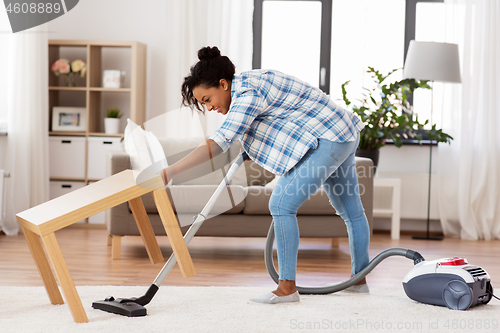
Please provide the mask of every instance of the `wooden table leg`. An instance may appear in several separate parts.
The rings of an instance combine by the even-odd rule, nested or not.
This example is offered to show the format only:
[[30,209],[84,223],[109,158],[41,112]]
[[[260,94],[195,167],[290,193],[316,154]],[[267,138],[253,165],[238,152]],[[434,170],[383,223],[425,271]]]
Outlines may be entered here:
[[163,256],[160,249],[156,238],[149,219],[142,201],[141,197],[137,197],[137,198],[130,200],[129,203],[138,228],[142,238],[151,262],[155,264],[164,260]]
[[179,225],[176,217],[174,213],[165,189],[153,190],[152,194],[161,219],[175,255],[183,276],[185,277],[189,277],[196,274],[195,268],[185,242]]
[[38,270],[41,276],[46,290],[50,300],[52,304],[64,304],[64,302],[51,269],[50,265],[48,261],[42,246],[39,236],[28,229],[24,227],[21,227],[28,244],[31,253],[33,257]]
[[112,258],[113,260],[117,260],[120,259],[121,255],[121,240],[122,236],[112,236]]
[[58,243],[54,233],[49,234],[41,237],[46,250],[55,272],[75,322],[79,323],[88,322],[88,319],[73,281],[62,254]]

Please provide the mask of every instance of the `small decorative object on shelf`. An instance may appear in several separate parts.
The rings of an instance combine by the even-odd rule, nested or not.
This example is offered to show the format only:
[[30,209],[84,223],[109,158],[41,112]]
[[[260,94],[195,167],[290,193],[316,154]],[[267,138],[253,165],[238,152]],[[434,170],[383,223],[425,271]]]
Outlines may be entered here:
[[52,131],[69,131],[86,132],[86,107],[60,107],[54,106],[52,113]]
[[75,87],[74,74],[78,74],[83,78],[86,74],[87,69],[86,64],[83,60],[79,59],[75,60],[71,62],[67,59],[63,58],[54,62],[51,69],[57,77],[61,75],[67,77],[66,86],[71,87]]
[[116,108],[111,108],[107,110],[106,117],[104,120],[105,122],[105,133],[108,134],[118,134],[119,132],[120,122],[120,118],[122,115],[119,109],[115,107]]
[[103,83],[102,81],[103,88],[116,88],[116,89],[125,87],[124,86],[124,81],[125,73],[124,71],[114,70],[104,70],[103,73]]

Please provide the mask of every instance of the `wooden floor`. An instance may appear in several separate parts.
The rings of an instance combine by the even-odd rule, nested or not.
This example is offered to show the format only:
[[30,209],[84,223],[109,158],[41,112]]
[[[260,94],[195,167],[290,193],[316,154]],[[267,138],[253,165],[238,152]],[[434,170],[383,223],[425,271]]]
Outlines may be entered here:
[[[124,237],[122,241],[122,260],[111,260],[111,247],[107,245],[107,230],[97,229],[68,227],[55,233],[76,285],[150,285],[165,262],[152,265],[148,258],[140,237]],[[215,238],[195,237],[188,246],[198,274],[187,279],[183,278],[177,265],[173,268],[163,285],[191,286],[275,286],[264,266],[263,251],[265,243],[265,238]],[[493,285],[500,280],[500,241],[468,241],[448,238],[442,241],[412,240],[410,236],[404,234],[400,240],[391,240],[389,234],[375,234],[372,238],[370,246],[370,258],[388,247],[399,247],[408,248],[418,251],[428,260],[456,256],[466,257],[470,263],[483,267],[491,276]],[[347,279],[350,271],[350,259],[347,239],[341,239],[339,248],[332,248],[329,239],[301,239],[298,264],[297,285],[322,285]],[[0,239],[0,286],[42,286],[42,282],[23,235],[7,236],[1,234]],[[413,266],[413,262],[403,257],[392,257],[385,260],[371,272],[367,279],[371,287],[388,287],[399,286],[404,276]],[[158,237],[159,243],[165,257],[170,256],[171,252],[167,237]]]

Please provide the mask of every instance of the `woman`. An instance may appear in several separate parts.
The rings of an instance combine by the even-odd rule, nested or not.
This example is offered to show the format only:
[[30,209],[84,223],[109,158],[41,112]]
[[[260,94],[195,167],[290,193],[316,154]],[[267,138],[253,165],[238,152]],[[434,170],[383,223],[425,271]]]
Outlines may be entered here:
[[[254,70],[235,76],[235,67],[228,57],[221,55],[217,47],[205,47],[198,51],[199,61],[194,65],[182,85],[183,104],[195,107],[203,113],[203,105],[209,110],[226,115],[225,121],[213,135],[182,160],[163,170],[162,175],[166,183],[181,172],[202,163],[227,150],[237,138],[251,159],[264,168],[280,177],[270,198],[269,207],[274,223],[279,269],[279,283],[276,290],[250,300],[263,303],[279,303],[300,301],[295,284],[299,236],[296,214],[298,209],[322,184],[331,203],[346,224],[348,232],[352,266],[352,274],[356,274],[368,264],[369,227],[359,195],[357,175],[355,169],[354,153],[359,142],[359,131],[365,126],[356,115],[339,107],[320,90],[291,76],[273,70]],[[362,280],[359,285],[351,287],[351,291],[368,292],[366,280]]]

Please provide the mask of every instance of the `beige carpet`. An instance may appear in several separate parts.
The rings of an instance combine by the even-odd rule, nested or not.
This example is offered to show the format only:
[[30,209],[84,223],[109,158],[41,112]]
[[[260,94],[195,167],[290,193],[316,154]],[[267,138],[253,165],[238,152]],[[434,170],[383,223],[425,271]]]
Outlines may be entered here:
[[327,295],[302,295],[300,303],[271,305],[258,304],[248,301],[249,298],[267,292],[271,288],[253,287],[162,287],[147,308],[149,314],[145,317],[129,318],[92,309],[91,303],[111,295],[124,298],[143,295],[149,287],[93,286],[81,286],[77,288],[90,321],[84,324],[74,323],[67,305],[51,305],[43,287],[0,287],[2,304],[0,312],[0,332],[165,332],[480,332],[500,332],[500,301],[493,299],[489,304],[464,311],[453,311],[446,308],[421,304],[408,299],[402,288],[373,288],[369,296],[343,292]]

